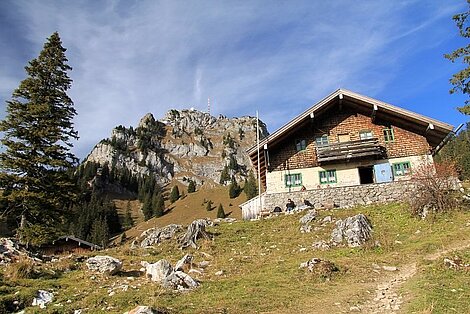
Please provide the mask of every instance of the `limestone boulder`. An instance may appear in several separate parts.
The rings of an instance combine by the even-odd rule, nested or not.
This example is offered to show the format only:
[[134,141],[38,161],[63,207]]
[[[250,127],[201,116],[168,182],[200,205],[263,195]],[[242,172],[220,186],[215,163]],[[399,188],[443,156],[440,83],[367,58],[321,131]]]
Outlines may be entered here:
[[331,235],[331,239],[333,243],[338,244],[342,243],[345,239],[349,247],[356,247],[360,246],[370,239],[372,231],[372,226],[370,222],[366,216],[362,214],[359,214],[354,216],[349,217],[344,220],[339,220],[336,222],[336,226]]
[[113,275],[117,273],[121,270],[122,266],[122,262],[119,260],[110,256],[97,256],[89,258],[86,263],[89,270],[103,274],[108,275]]

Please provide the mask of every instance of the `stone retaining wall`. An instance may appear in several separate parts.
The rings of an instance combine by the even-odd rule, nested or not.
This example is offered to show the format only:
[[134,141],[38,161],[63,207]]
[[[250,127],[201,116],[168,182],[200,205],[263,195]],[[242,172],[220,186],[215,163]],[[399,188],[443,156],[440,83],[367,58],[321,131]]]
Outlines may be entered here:
[[325,205],[334,203],[335,207],[346,208],[361,205],[367,205],[375,203],[388,203],[398,201],[406,201],[414,186],[413,182],[409,181],[394,182],[340,187],[334,187],[317,189],[305,191],[288,192],[268,194],[265,195],[264,208],[271,210],[278,206],[285,210],[285,205],[289,197],[297,205],[302,205],[302,199],[308,200],[315,208],[319,208]]

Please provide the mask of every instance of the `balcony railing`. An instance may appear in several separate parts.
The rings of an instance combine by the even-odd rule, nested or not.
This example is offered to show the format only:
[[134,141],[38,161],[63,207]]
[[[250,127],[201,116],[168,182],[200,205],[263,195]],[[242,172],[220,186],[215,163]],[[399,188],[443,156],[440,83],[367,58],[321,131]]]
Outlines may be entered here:
[[368,139],[350,141],[346,142],[332,143],[316,147],[317,158],[318,162],[336,161],[353,159],[357,158],[378,157],[385,157],[386,153],[385,148],[380,145],[377,138],[372,138]]

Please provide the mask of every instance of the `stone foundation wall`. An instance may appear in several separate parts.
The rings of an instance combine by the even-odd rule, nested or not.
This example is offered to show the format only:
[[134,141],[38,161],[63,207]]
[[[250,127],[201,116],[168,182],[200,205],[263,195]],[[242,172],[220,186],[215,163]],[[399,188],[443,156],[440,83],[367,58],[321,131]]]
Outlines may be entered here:
[[346,208],[361,205],[367,205],[375,203],[388,203],[398,201],[406,201],[413,189],[414,184],[410,181],[403,181],[399,182],[394,182],[375,184],[325,188],[303,191],[276,193],[265,195],[264,206],[265,209],[271,210],[278,206],[285,210],[285,205],[289,197],[297,205],[303,205],[302,199],[307,200],[314,205],[315,208],[319,208],[325,205],[334,203],[335,207]]

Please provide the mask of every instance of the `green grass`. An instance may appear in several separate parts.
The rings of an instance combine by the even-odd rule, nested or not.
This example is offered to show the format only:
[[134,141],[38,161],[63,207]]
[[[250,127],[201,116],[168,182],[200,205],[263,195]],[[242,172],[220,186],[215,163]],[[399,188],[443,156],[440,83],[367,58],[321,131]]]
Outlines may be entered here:
[[[470,309],[470,268],[457,270],[447,268],[443,262],[443,257],[433,262],[423,262],[420,266],[418,275],[407,283],[404,288],[405,291],[410,291],[413,296],[410,303],[407,307],[407,312],[428,313],[469,313]],[[470,250],[466,249],[456,254],[447,254],[446,257],[460,256],[465,263],[470,263]]]
[[[298,220],[302,214],[291,215],[260,221],[223,224],[209,229],[216,235],[213,241],[201,241],[199,250],[180,250],[175,243],[164,243],[149,250],[139,249],[132,251],[127,248],[113,248],[99,253],[113,256],[123,260],[125,273],[117,276],[105,277],[88,273],[83,264],[77,269],[67,272],[59,271],[55,279],[42,277],[11,282],[7,277],[1,280],[0,297],[14,297],[13,292],[9,287],[14,286],[16,291],[27,293],[43,289],[56,291],[53,304],[40,313],[68,313],[75,309],[89,308],[85,313],[121,313],[138,305],[147,305],[168,309],[174,313],[253,313],[262,312],[285,313],[312,312],[335,312],[346,309],[370,296],[366,291],[373,291],[377,283],[385,274],[378,274],[372,271],[372,263],[400,266],[417,260],[420,264],[419,280],[404,287],[404,291],[412,291],[415,297],[409,308],[420,310],[429,308],[441,293],[437,281],[448,278],[449,285],[456,277],[463,286],[469,284],[469,279],[458,279],[458,275],[438,267],[439,262],[425,264],[422,260],[422,256],[440,249],[452,243],[470,239],[470,228],[465,225],[470,219],[470,212],[455,212],[424,220],[412,218],[404,205],[393,204],[384,206],[373,206],[342,210],[320,211],[318,220],[312,224],[317,230],[307,233],[300,233]],[[178,293],[165,290],[142,276],[133,276],[140,268],[140,261],[154,262],[166,258],[173,264],[187,252],[192,252],[196,263],[206,259],[211,264],[200,278],[201,286],[194,291]],[[334,223],[321,226],[320,220],[329,214],[336,219],[353,215],[361,212],[368,216],[374,226],[373,241],[361,248],[338,247],[327,251],[313,251],[311,244],[319,240],[329,240]],[[316,257],[333,262],[340,270],[328,278],[313,275],[299,268],[299,264],[312,258]],[[456,307],[461,312],[470,312],[470,305]],[[461,298],[468,297],[468,290],[464,290]],[[223,270],[223,276],[214,275],[218,270]],[[448,292],[450,296],[458,297],[459,293]],[[127,291],[122,291],[121,285],[127,285]],[[116,294],[109,296],[111,289]],[[373,245],[377,241],[381,246]]]

